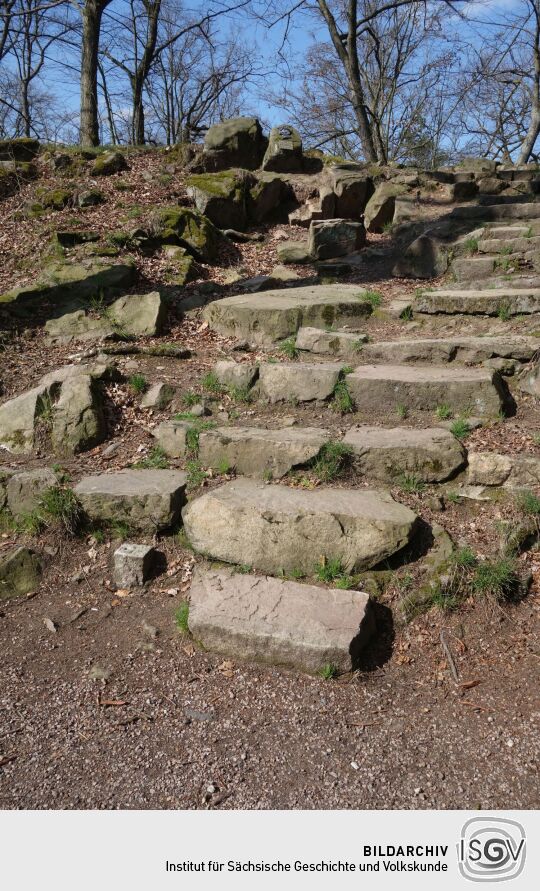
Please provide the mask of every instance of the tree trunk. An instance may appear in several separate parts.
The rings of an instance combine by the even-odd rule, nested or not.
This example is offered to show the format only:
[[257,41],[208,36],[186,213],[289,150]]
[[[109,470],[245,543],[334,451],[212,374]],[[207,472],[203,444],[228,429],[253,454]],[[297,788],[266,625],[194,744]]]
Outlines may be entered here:
[[527,163],[534,149],[535,144],[540,132],[540,11],[539,4],[535,3],[534,8],[535,25],[533,55],[534,68],[533,75],[533,83],[531,91],[531,117],[529,127],[520,149],[520,153],[516,163],[522,165]]
[[102,14],[110,0],[86,0],[81,10],[82,20],[82,43],[80,93],[80,144],[94,146],[99,146],[98,95],[97,83],[99,42]]
[[132,140],[134,145],[144,145],[145,141],[145,126],[142,83],[140,82],[139,78],[135,78],[132,83],[133,104],[132,127]]
[[336,20],[330,10],[326,0],[317,0],[320,11],[327,25],[333,45],[346,73],[350,92],[351,102],[358,128],[358,135],[360,139],[365,159],[371,162],[379,161],[374,142],[371,124],[366,108],[365,99],[361,83],[356,33],[357,23],[357,0],[349,0],[347,11],[347,24],[348,30],[345,46],[337,26]]

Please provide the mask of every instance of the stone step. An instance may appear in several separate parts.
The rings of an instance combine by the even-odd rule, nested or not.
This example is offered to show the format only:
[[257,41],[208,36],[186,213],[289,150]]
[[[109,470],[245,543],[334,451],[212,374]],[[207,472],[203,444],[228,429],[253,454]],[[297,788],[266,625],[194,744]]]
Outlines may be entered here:
[[260,661],[295,668],[314,673],[331,664],[341,672],[357,668],[359,654],[376,630],[368,595],[354,590],[331,590],[287,580],[236,573],[231,570],[196,566],[191,584],[189,617],[188,622],[191,633],[206,649],[245,660]]
[[296,348],[303,351],[307,351],[319,355],[339,356],[357,359],[359,352],[368,339],[367,335],[363,334],[340,331],[325,331],[317,328],[303,327],[298,330],[296,341]]
[[510,203],[503,203],[484,205],[461,205],[454,208],[448,216],[453,219],[478,221],[486,224],[494,221],[515,220],[519,221],[540,218],[540,205],[535,202],[526,202],[514,201]]
[[193,500],[183,510],[184,525],[188,538],[195,550],[215,559],[252,567],[270,574],[301,572],[310,576],[323,558],[340,560],[345,571],[358,571],[372,567],[401,550],[411,539],[417,528],[417,516],[412,510],[394,501],[389,493],[383,491],[322,488],[312,490],[296,489],[281,485],[266,485],[241,477]]
[[224,462],[238,473],[247,476],[257,476],[277,479],[283,476],[296,466],[304,464],[317,456],[323,445],[331,439],[330,431],[319,428],[309,428],[291,427],[273,430],[263,428],[245,427],[220,427],[202,432],[199,436],[199,459],[204,467],[219,468]]
[[[484,237],[478,241],[478,252],[486,254],[509,254],[526,253],[540,250],[540,237],[535,236],[510,238],[498,237]],[[489,233],[491,236],[495,233]]]
[[110,473],[101,473],[85,477],[75,486],[74,490],[81,503],[87,517],[94,522],[108,524],[116,522],[126,523],[133,529],[148,532],[153,532],[169,528],[177,522],[184,504],[187,478],[185,473],[174,470],[140,469],[131,469]]
[[456,281],[467,281],[472,282],[481,280],[490,277],[497,269],[497,257],[476,257],[472,258],[463,258],[455,259],[451,265],[451,269]]
[[524,314],[530,314],[540,312],[540,288],[514,288],[501,286],[497,288],[478,290],[439,289],[432,291],[427,291],[418,296],[413,303],[414,312],[432,314],[462,314],[495,315],[503,313],[510,316]]
[[309,326],[323,329],[333,325],[339,326],[361,321],[372,313],[372,304],[363,299],[364,289],[354,285],[318,285],[267,291],[262,294],[250,294],[234,295],[208,304],[202,313],[212,329],[225,336],[232,337],[258,344],[267,345],[286,338],[296,333],[301,326]]
[[358,411],[368,412],[370,417],[375,417],[383,410],[394,413],[401,405],[406,409],[433,411],[440,405],[447,405],[455,413],[470,413],[481,416],[495,416],[502,410],[505,399],[504,385],[498,374],[483,369],[459,368],[444,366],[366,365],[358,368],[346,378],[347,385]]
[[337,363],[264,363],[259,366],[258,392],[260,397],[267,399],[272,403],[280,401],[295,401],[302,402],[327,399],[332,395],[340,377],[347,366]]
[[527,236],[536,221],[531,221],[531,224],[508,226],[489,225],[483,230],[482,239],[514,239],[523,238]]
[[508,455],[491,452],[474,452],[469,455],[467,475],[469,485],[498,486],[514,489],[525,488],[537,488],[540,484],[540,458],[528,455]]
[[441,482],[448,479],[464,467],[466,460],[466,451],[460,442],[448,431],[437,427],[422,429],[399,427],[390,429],[378,427],[361,425],[350,429],[342,441],[352,448],[355,456],[355,463],[363,474],[392,483],[399,475],[410,474],[425,482]]
[[379,362],[391,364],[426,362],[437,364],[454,361],[466,363],[478,363],[493,358],[506,358],[524,362],[529,362],[540,347],[540,338],[515,335],[505,337],[479,337],[470,336],[440,339],[436,338],[431,339],[427,338],[368,343],[362,347],[357,359],[368,364]]

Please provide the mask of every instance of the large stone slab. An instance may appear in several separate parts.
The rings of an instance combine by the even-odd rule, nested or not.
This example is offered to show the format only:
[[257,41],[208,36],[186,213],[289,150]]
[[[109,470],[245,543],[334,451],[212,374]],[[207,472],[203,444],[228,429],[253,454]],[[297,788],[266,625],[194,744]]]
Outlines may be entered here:
[[353,449],[356,464],[365,475],[392,482],[398,475],[408,473],[426,482],[441,482],[451,477],[465,465],[466,453],[460,442],[448,431],[437,428],[415,429],[400,427],[389,429],[371,426],[357,426],[348,431],[343,441]]
[[478,363],[491,358],[511,358],[521,361],[529,361],[537,350],[539,345],[536,338],[516,336],[494,337],[468,336],[455,338],[400,340],[369,343],[362,347],[358,355],[358,359],[367,363],[380,362],[391,364],[426,362],[436,364],[453,361]]
[[213,329],[223,335],[260,344],[268,344],[284,339],[297,332],[302,325],[326,329],[330,325],[338,326],[370,316],[372,309],[371,303],[363,299],[364,289],[353,285],[320,285],[269,291],[259,294],[244,294],[231,296],[208,304],[202,313]]
[[500,287],[483,290],[468,290],[440,289],[422,294],[415,299],[413,306],[415,312],[430,314],[460,314],[497,315],[502,312],[511,316],[515,315],[535,313],[540,312],[540,288],[512,288]]
[[331,396],[344,366],[337,363],[318,363],[280,364],[269,363],[259,365],[259,395],[272,403],[280,401],[291,400],[303,401],[324,400]]
[[75,491],[87,516],[93,521],[106,523],[123,522],[140,531],[157,531],[170,527],[179,519],[181,508],[185,502],[186,474],[175,470],[133,469],[108,474],[104,473],[84,477],[75,487]]
[[308,491],[275,485],[265,485],[242,477],[207,493],[189,503],[183,512],[184,525],[189,539],[195,550],[226,562],[249,565],[268,573],[300,571],[309,575],[323,557],[340,559],[344,568],[355,571],[370,568],[403,548],[415,532],[417,517],[410,509],[394,501],[388,492],[373,490],[352,490],[329,488]]
[[495,416],[501,411],[504,401],[504,393],[502,381],[496,373],[481,369],[439,366],[377,365],[364,365],[347,376],[348,389],[358,409],[376,415],[384,409],[392,413],[399,405],[411,409],[433,411],[440,405],[447,405],[455,412],[468,412],[482,416]]
[[291,427],[273,430],[253,427],[222,427],[202,432],[199,436],[199,459],[205,467],[218,468],[224,461],[231,469],[235,468],[237,473],[248,476],[268,476],[275,479],[282,477],[295,466],[301,465],[316,457],[322,447],[331,437],[330,431],[318,428],[303,428]]
[[342,672],[356,668],[359,654],[374,632],[374,623],[367,594],[359,591],[326,590],[319,587],[271,577],[239,574],[227,569],[212,569],[197,565],[191,584],[189,619],[189,629],[205,648],[242,659],[265,662],[315,672],[330,664]]

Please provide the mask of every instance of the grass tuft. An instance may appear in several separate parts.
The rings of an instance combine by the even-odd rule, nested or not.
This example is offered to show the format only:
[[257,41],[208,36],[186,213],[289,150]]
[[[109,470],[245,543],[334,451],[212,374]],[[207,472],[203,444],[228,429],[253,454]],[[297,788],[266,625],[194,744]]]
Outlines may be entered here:
[[148,388],[148,383],[146,377],[142,374],[138,373],[133,375],[129,378],[128,383],[133,392],[139,395],[144,394]]
[[190,634],[188,622],[189,618],[189,604],[187,601],[183,601],[175,611],[174,618],[176,626],[182,634]]
[[312,471],[321,481],[326,482],[330,481],[338,477],[341,473],[345,471],[350,464],[353,453],[352,448],[346,444],[338,441],[329,441],[323,445],[313,462],[312,467]]
[[281,342],[279,345],[279,350],[291,360],[295,360],[298,358],[299,352],[296,346],[296,337],[289,337]]

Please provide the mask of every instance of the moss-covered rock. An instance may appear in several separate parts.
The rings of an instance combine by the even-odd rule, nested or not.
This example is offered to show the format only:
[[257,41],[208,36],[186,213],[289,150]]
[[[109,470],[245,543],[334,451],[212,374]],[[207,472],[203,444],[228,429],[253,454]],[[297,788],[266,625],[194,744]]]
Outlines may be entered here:
[[280,125],[271,130],[268,146],[262,162],[262,168],[267,171],[284,172],[297,172],[302,171],[303,167],[302,141],[299,132],[290,125]]
[[0,601],[27,594],[35,590],[39,586],[41,575],[41,565],[38,555],[26,547],[16,547],[0,558]]
[[125,156],[120,152],[115,151],[111,152],[107,152],[97,157],[90,173],[94,176],[107,176],[121,172],[130,169]]
[[63,209],[73,201],[73,192],[62,189],[47,190],[43,189],[38,189],[35,196],[39,199],[39,203],[43,208],[58,211]]
[[249,218],[255,223],[259,223],[265,220],[278,220],[283,222],[287,220],[288,205],[293,196],[289,185],[277,175],[263,174],[249,190],[247,210]]
[[260,165],[266,149],[268,141],[263,135],[261,126],[257,118],[244,117],[227,120],[211,126],[207,132],[204,142],[204,161],[207,169],[220,170],[226,170],[235,167],[251,170],[257,169]]
[[45,269],[41,277],[32,284],[13,289],[0,295],[0,304],[10,304],[15,311],[30,310],[37,305],[41,306],[46,302],[56,307],[70,303],[81,303],[95,297],[113,292],[118,289],[129,287],[134,282],[136,275],[135,264],[127,262],[117,265],[106,265],[95,261],[88,266],[79,264],[52,264]]
[[83,208],[92,206],[96,206],[104,202],[105,200],[103,193],[97,189],[91,189],[79,192],[77,196],[77,203],[79,207]]
[[0,140],[0,160],[13,160],[19,162],[31,161],[38,155],[40,148],[40,144],[37,139],[29,138],[17,138],[15,139]]
[[214,225],[223,228],[242,228],[246,225],[247,213],[247,196],[250,188],[255,182],[253,176],[246,171],[240,170],[228,170],[215,173],[196,174],[186,180],[187,193],[193,199],[198,210],[209,218]]
[[219,231],[208,218],[199,212],[188,208],[172,206],[174,207],[166,207],[156,211],[153,222],[156,238],[162,244],[179,245],[185,247],[195,258],[204,262],[212,262],[216,257],[219,245],[223,238]]
[[195,261],[192,255],[189,254],[186,249],[180,246],[171,245],[167,245],[163,247],[165,254],[171,262],[173,271],[171,281],[172,283],[183,287],[187,282],[193,280],[196,276]]
[[65,248],[71,248],[81,244],[99,241],[101,235],[97,232],[89,231],[75,231],[59,230],[55,232],[54,241],[62,247]]

